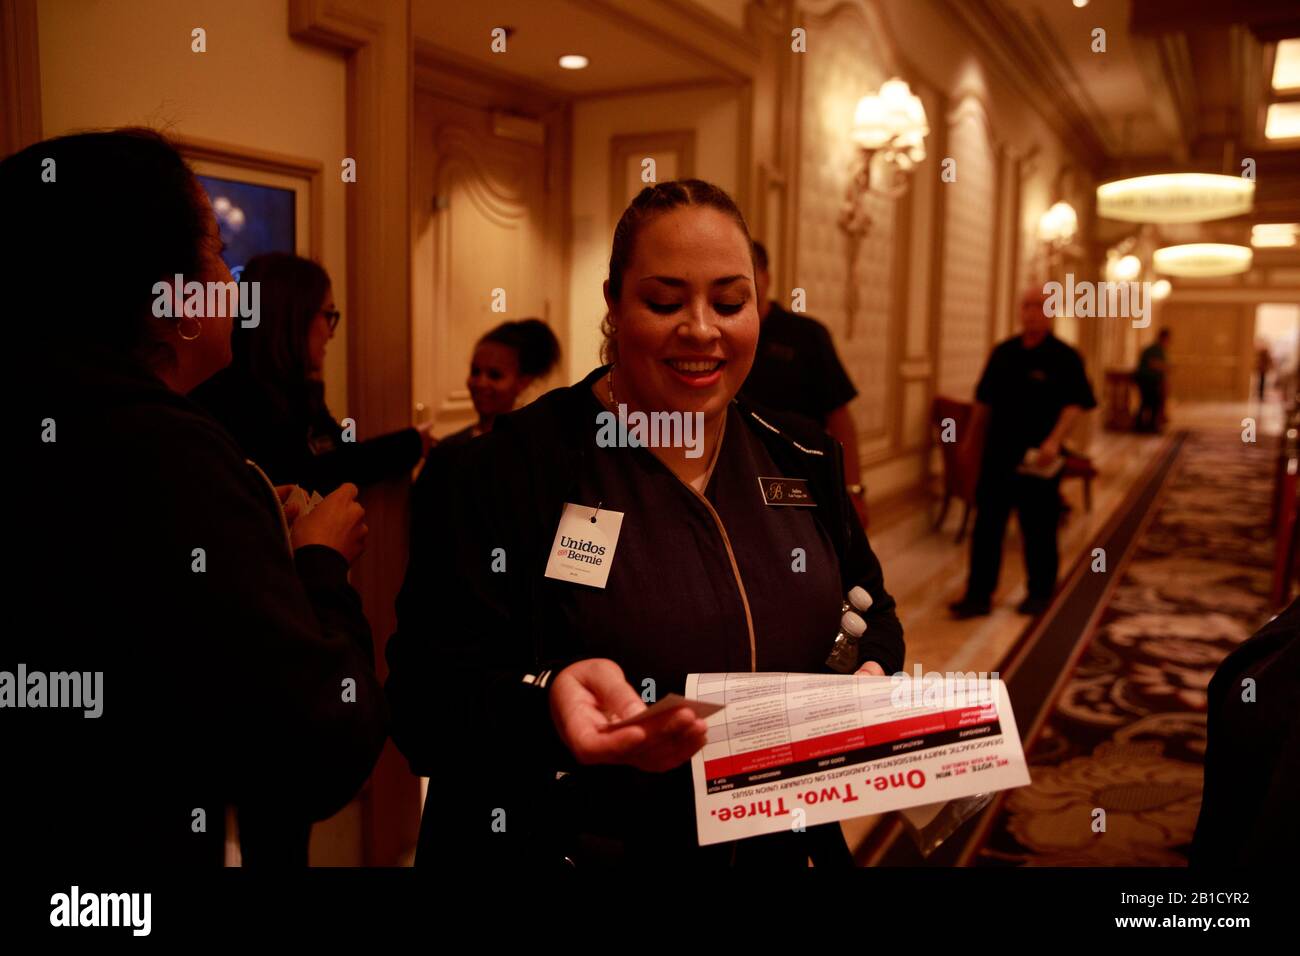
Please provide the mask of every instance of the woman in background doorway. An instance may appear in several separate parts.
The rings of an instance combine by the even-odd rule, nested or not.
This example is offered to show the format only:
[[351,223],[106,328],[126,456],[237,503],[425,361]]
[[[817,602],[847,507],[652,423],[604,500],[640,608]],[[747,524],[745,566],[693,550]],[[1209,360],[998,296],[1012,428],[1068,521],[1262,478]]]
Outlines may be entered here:
[[501,323],[484,335],[476,344],[466,382],[478,419],[476,423],[442,439],[442,447],[455,447],[490,431],[497,417],[513,410],[520,395],[536,381],[548,375],[558,362],[560,355],[559,343],[549,327],[536,317]]
[[522,394],[537,381],[544,378],[555,368],[560,356],[560,346],[550,327],[536,317],[502,322],[480,338],[474,349],[466,382],[479,421],[441,439],[427,456],[416,481],[412,497],[413,528],[419,524],[421,510],[438,507],[438,497],[432,490],[438,476],[452,467],[471,440],[492,431],[497,418],[512,411]]

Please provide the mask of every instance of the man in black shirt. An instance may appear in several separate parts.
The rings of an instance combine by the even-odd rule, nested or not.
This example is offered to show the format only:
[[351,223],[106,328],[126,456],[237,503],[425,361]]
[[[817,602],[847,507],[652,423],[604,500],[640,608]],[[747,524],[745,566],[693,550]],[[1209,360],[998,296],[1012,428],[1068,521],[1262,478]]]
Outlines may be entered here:
[[1170,338],[1170,329],[1161,329],[1157,341],[1142,351],[1134,377],[1141,396],[1141,405],[1135,424],[1135,430],[1141,432],[1158,432],[1163,416],[1163,411],[1166,389],[1167,349]]
[[761,326],[754,364],[742,390],[744,395],[760,405],[779,411],[794,412],[815,422],[839,441],[844,449],[845,480],[864,528],[867,523],[865,490],[861,484],[856,426],[847,404],[857,395],[857,390],[842,366],[827,328],[814,318],[789,312],[768,298],[771,278],[768,266],[768,254],[762,243],[754,242],[755,282]]
[[[967,459],[977,451],[980,434],[986,430],[976,495],[977,516],[972,538],[971,563],[966,596],[950,608],[958,619],[988,613],[1000,570],[1002,544],[1011,509],[1017,509],[1024,544],[1028,594],[1017,610],[1035,616],[1047,608],[1055,587],[1058,565],[1056,533],[1060,510],[1059,469],[1051,471],[1061,454],[1062,442],[1080,412],[1097,406],[1079,352],[1053,335],[1044,293],[1031,289],[1021,299],[1022,334],[1000,343],[992,352],[976,390],[976,402],[961,454]],[[1022,468],[1033,468],[1038,474],[1026,473]]]

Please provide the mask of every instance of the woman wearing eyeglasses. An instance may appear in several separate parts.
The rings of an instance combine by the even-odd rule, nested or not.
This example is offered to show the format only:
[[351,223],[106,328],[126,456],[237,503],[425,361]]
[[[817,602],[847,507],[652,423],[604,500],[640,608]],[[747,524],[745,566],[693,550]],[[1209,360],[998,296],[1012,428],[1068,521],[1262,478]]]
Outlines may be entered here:
[[325,406],[323,372],[326,352],[340,318],[327,272],[318,263],[292,254],[273,253],[254,257],[245,267],[240,281],[260,283],[260,313],[257,325],[247,328],[236,322],[232,338],[233,361],[230,366],[196,389],[191,395],[227,427],[250,458],[259,464],[276,485],[293,484],[324,495],[347,481],[361,486],[410,471],[434,443],[428,427],[410,428],[361,441],[345,440],[344,431]]

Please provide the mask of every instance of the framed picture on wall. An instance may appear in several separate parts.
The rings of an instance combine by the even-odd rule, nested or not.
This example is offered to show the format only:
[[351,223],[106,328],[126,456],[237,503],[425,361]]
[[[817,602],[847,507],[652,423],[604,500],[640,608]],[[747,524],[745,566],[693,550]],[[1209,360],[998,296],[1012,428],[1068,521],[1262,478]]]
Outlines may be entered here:
[[319,260],[321,249],[322,167],[318,162],[180,136],[176,141],[210,198],[225,247],[223,257],[237,280],[249,259],[267,252],[289,252]]
[[648,183],[642,178],[646,159],[654,160],[654,182],[662,182],[694,176],[695,142],[695,130],[678,130],[611,137],[610,145],[611,155],[610,180],[610,229],[614,227],[626,206]]

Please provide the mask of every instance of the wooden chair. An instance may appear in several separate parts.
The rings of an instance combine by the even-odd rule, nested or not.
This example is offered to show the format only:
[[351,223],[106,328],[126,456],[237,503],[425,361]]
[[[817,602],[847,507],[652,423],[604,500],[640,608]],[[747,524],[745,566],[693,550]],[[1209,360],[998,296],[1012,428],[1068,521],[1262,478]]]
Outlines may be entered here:
[[960,441],[943,441],[945,431],[951,423],[952,432],[959,438],[964,435],[971,416],[972,403],[937,395],[932,402],[931,417],[932,432],[941,452],[943,468],[942,479],[943,485],[941,506],[933,527],[936,531],[941,528],[946,518],[951,501],[956,498],[963,503],[963,513],[955,541],[961,542],[965,535],[974,501],[974,492],[977,476],[964,467],[957,453]]
[[1065,450],[1066,459],[1062,474],[1062,481],[1069,478],[1080,478],[1083,483],[1083,494],[1085,510],[1090,512],[1092,507],[1091,488],[1092,479],[1098,475],[1098,471],[1092,463],[1090,457]]
[[[964,539],[974,504],[978,465],[971,469],[966,468],[958,454],[959,441],[947,442],[941,440],[950,419],[956,436],[964,436],[972,413],[972,403],[937,395],[932,404],[931,425],[941,452],[943,467],[943,490],[939,512],[933,526],[935,530],[941,529],[953,498],[963,503],[963,514],[955,540],[958,544]],[[1062,473],[1062,481],[1073,478],[1082,480],[1085,511],[1090,512],[1092,507],[1091,482],[1099,473],[1088,456],[1065,450],[1066,461]],[[1062,521],[1066,520],[1068,508],[1062,507]],[[978,462],[980,457],[977,453],[972,460]],[[983,436],[976,436],[976,440],[982,442]]]
[[1104,427],[1109,430],[1120,431],[1131,431],[1136,420],[1133,408],[1133,395],[1136,389],[1136,380],[1132,371],[1124,369],[1107,369],[1105,375],[1104,395],[1105,417]]

